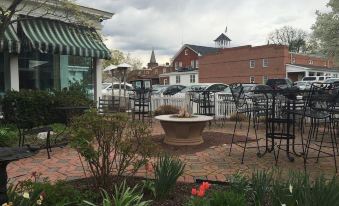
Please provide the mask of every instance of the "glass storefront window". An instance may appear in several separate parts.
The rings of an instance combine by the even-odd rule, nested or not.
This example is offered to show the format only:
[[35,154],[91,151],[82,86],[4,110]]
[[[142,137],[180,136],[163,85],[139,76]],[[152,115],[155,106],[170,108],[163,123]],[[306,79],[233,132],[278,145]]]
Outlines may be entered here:
[[70,56],[68,56],[68,80],[71,82],[79,82],[83,83],[86,87],[88,92],[89,98],[94,99],[94,93],[93,80],[94,76],[93,71],[93,59],[90,57]]
[[53,58],[56,56],[52,54],[46,54],[35,52],[28,52],[26,53],[21,53],[19,56],[19,88],[21,89],[44,90],[59,89],[59,81],[60,81],[58,73],[59,73],[58,58]]
[[0,95],[5,92],[5,84],[4,69],[5,71],[4,66],[5,68],[4,61],[4,54],[2,53],[0,53]]

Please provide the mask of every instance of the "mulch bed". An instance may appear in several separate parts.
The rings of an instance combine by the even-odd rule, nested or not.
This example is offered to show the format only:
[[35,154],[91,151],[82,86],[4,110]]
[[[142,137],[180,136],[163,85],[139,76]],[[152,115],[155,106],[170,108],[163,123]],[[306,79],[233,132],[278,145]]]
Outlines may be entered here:
[[[158,151],[162,151],[173,155],[179,155],[192,154],[203,151],[211,147],[222,146],[220,145],[227,144],[231,144],[232,138],[232,134],[219,132],[203,132],[203,135],[204,143],[194,146],[174,146],[163,143],[164,135],[156,135],[152,136],[152,139],[156,146]],[[234,139],[234,142],[243,141],[245,141],[246,137],[247,136],[242,136],[236,135]],[[256,140],[250,137],[249,137],[249,141],[253,141]]]

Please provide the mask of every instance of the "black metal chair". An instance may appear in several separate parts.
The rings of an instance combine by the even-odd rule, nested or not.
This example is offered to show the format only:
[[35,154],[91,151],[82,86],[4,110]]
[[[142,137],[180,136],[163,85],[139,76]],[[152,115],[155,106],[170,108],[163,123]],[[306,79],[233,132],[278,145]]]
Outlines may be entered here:
[[[247,148],[257,148],[258,152],[257,154],[260,154],[259,140],[257,136],[256,119],[257,108],[252,105],[249,104],[250,99],[246,97],[242,84],[236,83],[230,85],[230,87],[233,99],[236,109],[236,113],[234,129],[232,137],[232,140],[229,151],[229,155],[231,155],[232,149],[233,144],[234,144],[242,148],[243,148],[243,150],[241,162],[243,164],[245,152]],[[240,115],[244,115],[248,118],[248,122],[247,133],[245,141],[240,141],[234,142],[234,139],[238,122],[239,122],[240,116]],[[249,133],[251,125],[251,122],[253,122],[253,127],[255,134],[256,141],[255,141],[257,145],[256,147],[250,147],[247,145],[249,140]],[[243,145],[239,143],[244,143],[244,145]]]
[[[310,123],[309,131],[304,144],[304,139],[302,135],[302,140],[304,163],[304,168],[306,172],[306,165],[308,159],[316,159],[316,162],[318,162],[320,158],[328,157],[332,157],[334,162],[335,167],[335,171],[337,172],[336,151],[338,151],[337,142],[335,135],[334,127],[335,121],[334,117],[333,110],[339,100],[338,91],[333,84],[319,83],[313,83],[309,92],[306,99],[305,104],[304,110],[302,111],[303,119],[307,118],[310,119]],[[309,150],[313,150],[317,152],[317,156],[309,156]],[[323,152],[323,148],[331,148],[332,152],[324,151]],[[321,125],[323,125],[323,129],[322,134],[319,130]],[[329,141],[324,141],[325,136],[329,137]],[[320,135],[320,141],[319,138],[319,133]]]
[[35,136],[39,134],[40,133],[46,133],[46,142],[45,146],[47,151],[48,157],[49,160],[50,158],[50,152],[52,152],[51,146],[51,142],[50,138],[51,136],[51,132],[53,132],[53,130],[51,127],[47,126],[45,127],[40,127],[29,129],[19,129],[19,147],[29,146],[30,147],[32,145],[25,144],[26,138],[28,136]]
[[148,89],[138,89],[134,91],[134,95],[131,97],[130,98],[132,102],[132,117],[133,119],[137,119],[143,121],[147,121],[150,123],[152,123],[151,99],[151,94],[152,90]]

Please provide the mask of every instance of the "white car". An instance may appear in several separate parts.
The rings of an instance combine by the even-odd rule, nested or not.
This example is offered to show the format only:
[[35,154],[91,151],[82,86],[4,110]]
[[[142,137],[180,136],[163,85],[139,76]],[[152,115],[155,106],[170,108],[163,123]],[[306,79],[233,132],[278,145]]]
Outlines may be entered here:
[[[105,95],[112,95],[112,89],[113,87],[113,95],[115,96],[119,96],[119,83],[113,83],[113,86],[112,85],[112,83],[102,83],[102,94]],[[126,83],[126,96],[133,93],[133,91],[132,93],[133,88],[131,84]],[[124,83],[121,83],[121,91],[120,96],[124,96]]]
[[298,81],[293,84],[301,90],[306,90],[311,88],[311,86],[312,82],[308,81]]
[[330,78],[328,79],[327,79],[323,82],[326,83],[335,83],[339,82],[339,78]]
[[322,82],[327,79],[332,78],[329,76],[309,76],[307,77],[303,77],[302,82]]

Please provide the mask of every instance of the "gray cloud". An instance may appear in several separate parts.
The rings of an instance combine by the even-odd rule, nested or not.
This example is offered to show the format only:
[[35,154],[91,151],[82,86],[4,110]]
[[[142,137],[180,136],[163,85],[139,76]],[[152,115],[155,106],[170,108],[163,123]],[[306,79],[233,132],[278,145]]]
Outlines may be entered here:
[[79,3],[88,6],[113,12],[116,14],[113,18],[104,22],[104,27],[103,32],[107,38],[106,44],[111,48],[119,49],[132,55],[141,58],[145,65],[149,60],[151,49],[155,47],[158,63],[166,63],[179,49],[183,43],[187,43],[210,46],[214,46],[213,40],[228,26],[228,31],[227,35],[232,39],[232,45],[257,45],[266,44],[268,33],[275,29],[287,24],[309,31],[311,26],[314,22],[316,17],[315,12],[318,8],[323,11],[328,0],[230,0],[184,0],[95,0],[78,0]]

